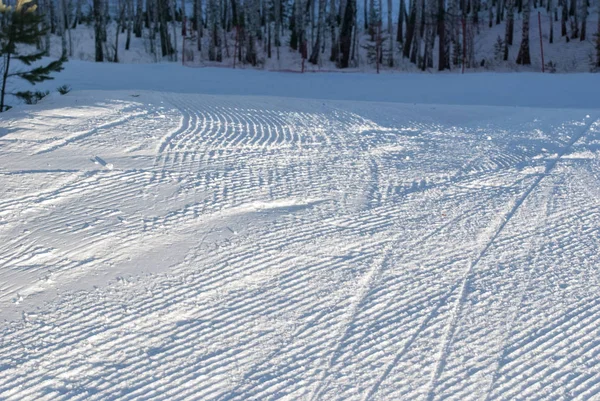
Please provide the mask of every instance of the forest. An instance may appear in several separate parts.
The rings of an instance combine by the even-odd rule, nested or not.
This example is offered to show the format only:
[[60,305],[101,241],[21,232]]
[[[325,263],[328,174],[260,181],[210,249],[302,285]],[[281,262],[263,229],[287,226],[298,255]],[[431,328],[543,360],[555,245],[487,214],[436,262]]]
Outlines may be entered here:
[[[441,71],[484,66],[486,60],[477,54],[476,37],[493,28],[499,33],[482,45],[497,63],[510,60],[518,65],[526,66],[532,64],[532,34],[538,31],[538,17],[543,16],[543,40],[549,45],[559,41],[565,46],[577,46],[578,42],[590,43],[590,53],[581,63],[589,64],[590,71],[600,70],[600,0],[284,0],[181,0],[105,0],[38,0],[38,12],[43,13],[47,31],[46,38],[38,46],[49,51],[53,37],[59,38],[63,55],[73,57],[73,36],[82,25],[93,31],[93,56],[95,61],[119,62],[121,53],[130,49],[132,40],[143,39],[145,50],[159,61],[177,61],[183,58],[188,62],[215,65],[226,62],[230,65],[262,67],[267,61],[293,57],[302,61],[302,66],[325,65],[340,69],[350,69],[363,65],[392,69],[401,63],[409,63],[419,70]],[[545,67],[552,69],[552,60]]]

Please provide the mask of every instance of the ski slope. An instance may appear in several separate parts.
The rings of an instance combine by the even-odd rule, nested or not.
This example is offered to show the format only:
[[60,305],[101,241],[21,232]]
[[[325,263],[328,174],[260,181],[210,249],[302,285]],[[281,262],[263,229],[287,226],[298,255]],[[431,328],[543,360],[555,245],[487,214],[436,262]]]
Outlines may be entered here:
[[353,101],[126,90],[106,92],[80,91],[3,113],[0,126],[0,400],[533,400],[600,399],[600,233],[600,110]]

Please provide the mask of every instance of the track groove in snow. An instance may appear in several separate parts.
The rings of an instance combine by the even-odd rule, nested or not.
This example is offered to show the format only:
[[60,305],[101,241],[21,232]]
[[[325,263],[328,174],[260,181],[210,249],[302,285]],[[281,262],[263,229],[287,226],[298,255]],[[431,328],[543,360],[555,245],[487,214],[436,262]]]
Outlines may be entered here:
[[457,321],[460,317],[465,299],[466,293],[473,271],[480,261],[486,254],[490,248],[519,209],[530,195],[539,185],[542,180],[552,172],[562,156],[568,152],[576,142],[580,140],[589,130],[595,120],[590,120],[586,127],[571,138],[569,142],[562,148],[557,158],[554,159],[547,163],[544,174],[537,176],[533,183],[527,189],[514,203],[514,204],[502,219],[500,224],[490,239],[485,244],[481,252],[473,262],[469,263],[468,267],[465,271],[459,297],[458,298],[445,335],[436,368],[432,377],[431,384],[429,391],[428,400],[432,401],[435,396],[435,387],[440,376],[445,366],[447,356],[449,351],[449,347],[452,342],[456,328]]

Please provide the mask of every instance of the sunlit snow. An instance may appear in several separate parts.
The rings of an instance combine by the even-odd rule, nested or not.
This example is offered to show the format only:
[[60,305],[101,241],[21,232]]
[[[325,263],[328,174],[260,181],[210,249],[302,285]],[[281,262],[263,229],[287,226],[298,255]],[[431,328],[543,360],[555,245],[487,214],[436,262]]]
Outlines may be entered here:
[[[180,400],[437,400],[596,399],[600,391],[600,254],[600,110],[566,98],[566,108],[512,107],[523,100],[541,107],[561,101],[526,94],[502,105],[475,99],[466,107],[450,97],[431,105],[424,101],[376,103],[378,91],[370,91],[364,78],[365,101],[310,97],[309,89],[300,89],[302,99],[278,96],[248,96],[209,94],[137,90],[74,92],[0,115],[0,400]],[[348,99],[358,96],[348,87]]]

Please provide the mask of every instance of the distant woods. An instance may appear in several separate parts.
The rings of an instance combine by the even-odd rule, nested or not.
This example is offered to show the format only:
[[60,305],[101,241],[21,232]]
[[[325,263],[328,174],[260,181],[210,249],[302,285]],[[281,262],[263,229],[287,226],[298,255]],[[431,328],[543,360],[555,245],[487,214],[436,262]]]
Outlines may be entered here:
[[[530,31],[537,28],[537,12],[542,12],[545,28],[544,42],[595,40],[597,53],[590,63],[600,69],[600,0],[308,0],[187,0],[181,3],[174,0],[52,0],[37,0],[49,35],[59,35],[64,53],[72,55],[72,29],[83,23],[93,27],[95,61],[119,61],[119,40],[125,41],[124,49],[129,50],[132,37],[143,38],[147,51],[158,59],[178,60],[182,57],[216,63],[226,61],[254,66],[295,53],[307,63],[318,65],[330,63],[339,68],[349,68],[367,64],[394,67],[399,61],[412,63],[420,69],[444,70],[483,65],[484,61],[476,58],[476,37],[484,30],[500,24],[503,28],[495,43],[488,44],[498,61],[511,60],[523,65],[531,64]],[[185,20],[186,54],[182,54],[182,32]],[[515,31],[515,21],[519,21],[520,32]],[[39,46],[50,46],[48,39]]]

